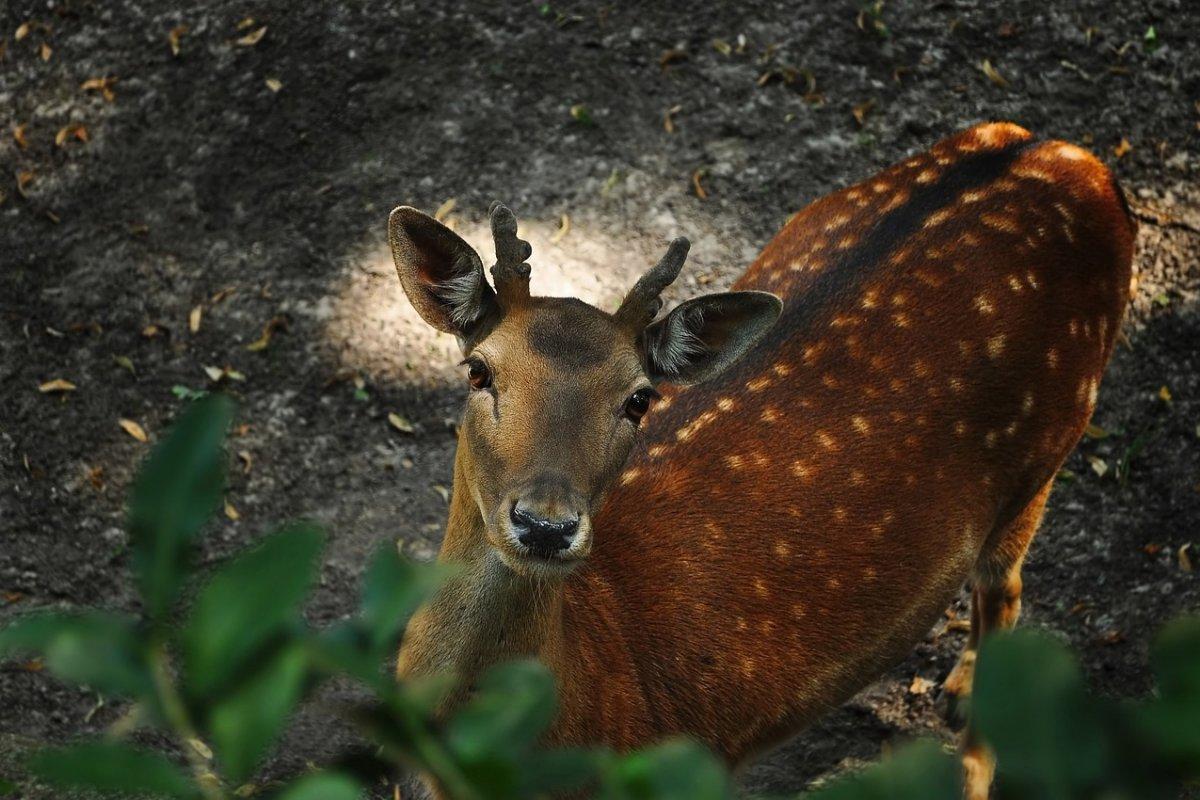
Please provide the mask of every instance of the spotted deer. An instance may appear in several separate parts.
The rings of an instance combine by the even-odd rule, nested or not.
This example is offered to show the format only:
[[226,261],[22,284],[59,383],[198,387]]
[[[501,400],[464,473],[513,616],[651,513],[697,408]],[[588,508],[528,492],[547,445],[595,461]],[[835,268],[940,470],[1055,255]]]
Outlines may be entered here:
[[[1119,188],[1101,161],[1070,143],[1037,140],[1015,124],[995,123],[973,127],[862,182],[816,201],[794,216],[735,284],[732,292],[690,299],[659,319],[660,293],[680,272],[688,243],[677,239],[612,314],[574,299],[530,296],[527,246],[510,211],[499,205],[491,216],[497,254],[490,287],[479,256],[455,233],[413,208],[398,207],[390,217],[390,241],[403,290],[424,320],[460,340],[470,389],[460,431],[449,520],[439,558],[462,568],[410,622],[398,660],[401,679],[448,669],[468,678],[501,659],[536,656],[553,671],[562,707],[547,744],[603,743],[624,751],[676,733],[694,737],[735,766],[796,732],[902,659],[927,632],[968,578],[973,585],[970,638],[944,689],[955,697],[970,692],[977,643],[991,631],[1013,626],[1020,608],[1022,560],[1038,527],[1055,475],[1089,421],[1128,298],[1134,227]],[[993,765],[983,748],[969,741],[964,754],[969,797],[986,798]]]

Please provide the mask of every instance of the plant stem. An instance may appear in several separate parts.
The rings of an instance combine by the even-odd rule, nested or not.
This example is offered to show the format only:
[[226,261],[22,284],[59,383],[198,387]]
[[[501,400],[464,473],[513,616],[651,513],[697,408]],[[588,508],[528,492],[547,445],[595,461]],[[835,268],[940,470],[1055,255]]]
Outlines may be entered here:
[[404,708],[402,717],[418,753],[441,783],[455,800],[477,800],[478,796],[436,739],[429,734],[422,720],[418,719],[409,709]]
[[227,794],[212,780],[213,774],[205,760],[192,744],[200,739],[173,682],[169,669],[169,657],[164,643],[158,642],[151,647],[149,658],[159,701],[168,722],[181,740],[181,745],[187,757],[196,783],[206,800],[227,800]]

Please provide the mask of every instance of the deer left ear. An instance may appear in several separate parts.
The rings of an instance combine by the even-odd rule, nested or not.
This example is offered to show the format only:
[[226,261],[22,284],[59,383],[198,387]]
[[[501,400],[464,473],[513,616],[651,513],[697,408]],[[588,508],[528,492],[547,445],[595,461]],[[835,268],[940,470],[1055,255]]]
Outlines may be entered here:
[[486,281],[479,256],[462,238],[438,221],[411,207],[399,206],[389,216],[389,240],[401,284],[411,303],[425,321],[439,330],[457,335],[461,340],[469,337],[483,319],[496,308],[495,294]]
[[643,337],[646,364],[651,380],[690,385],[710,379],[734,363],[758,343],[777,320],[782,310],[782,303],[776,296],[765,292],[747,291],[707,295],[684,302],[664,317],[646,328]]

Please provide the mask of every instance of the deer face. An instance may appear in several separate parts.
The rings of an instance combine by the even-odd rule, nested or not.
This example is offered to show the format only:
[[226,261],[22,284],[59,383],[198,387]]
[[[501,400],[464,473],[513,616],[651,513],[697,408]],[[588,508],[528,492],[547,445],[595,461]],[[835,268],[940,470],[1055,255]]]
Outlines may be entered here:
[[653,404],[659,382],[693,384],[717,374],[751,348],[773,324],[782,306],[773,295],[757,292],[718,293],[685,302],[656,323],[660,292],[678,275],[687,252],[687,241],[675,240],[661,262],[637,282],[618,311],[611,314],[572,298],[530,297],[529,290],[528,244],[516,238],[516,220],[506,207],[495,206],[491,216],[498,261],[492,269],[494,288],[487,282],[479,256],[460,237],[438,222],[412,208],[398,207],[390,217],[389,236],[399,276],[410,302],[431,326],[457,335],[465,357],[462,363],[470,389],[460,431],[455,493],[467,493],[482,518],[485,541],[513,571],[541,576],[563,575],[587,556],[593,544],[591,519],[634,446],[642,419]]

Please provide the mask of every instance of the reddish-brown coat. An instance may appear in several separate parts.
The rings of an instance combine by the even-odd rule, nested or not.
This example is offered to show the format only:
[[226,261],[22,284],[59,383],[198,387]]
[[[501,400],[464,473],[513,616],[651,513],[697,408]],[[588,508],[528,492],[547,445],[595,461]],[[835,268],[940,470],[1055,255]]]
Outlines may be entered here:
[[542,656],[558,674],[564,710],[554,737],[557,742],[605,742],[624,749],[679,732],[699,738],[734,763],[778,741],[857,691],[919,641],[974,568],[986,572],[993,553],[1001,572],[1012,562],[1000,533],[1038,497],[1083,432],[1127,302],[1133,229],[1118,190],[1103,165],[1080,149],[1058,142],[1035,143],[1016,125],[992,124],[970,129],[862,183],[817,201],[793,217],[734,287],[779,293],[785,312],[768,340],[714,382],[666,394],[646,420],[646,446],[637,450],[595,523],[596,541],[590,562],[564,586],[562,645]]

